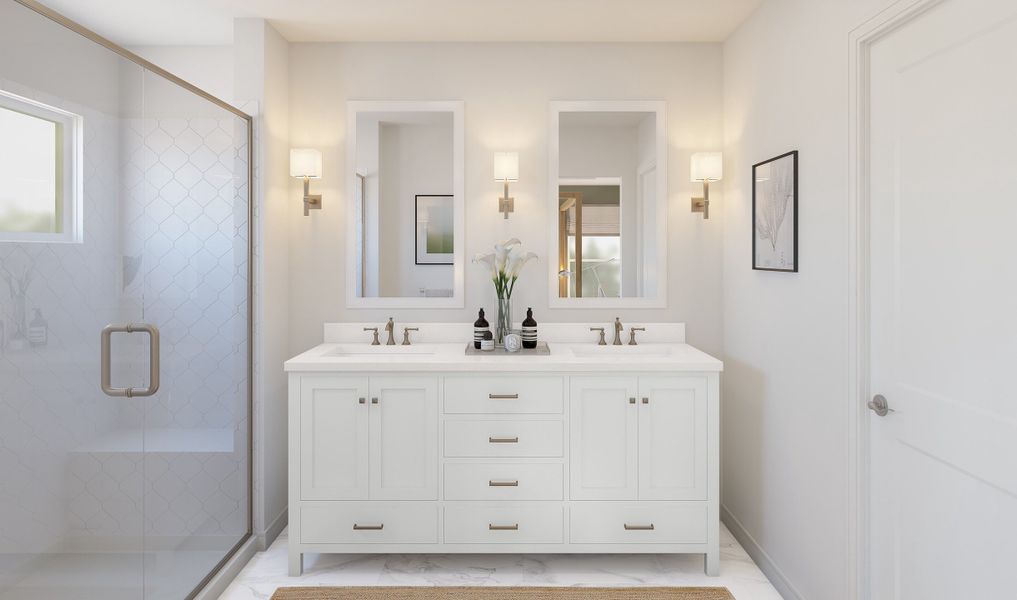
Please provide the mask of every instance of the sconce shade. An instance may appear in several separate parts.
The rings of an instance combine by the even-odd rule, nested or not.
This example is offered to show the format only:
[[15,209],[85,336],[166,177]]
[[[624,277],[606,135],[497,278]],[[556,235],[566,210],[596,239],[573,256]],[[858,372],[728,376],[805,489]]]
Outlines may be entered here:
[[720,181],[723,176],[723,156],[721,152],[700,152],[692,155],[691,160],[691,181]]
[[316,178],[322,177],[322,159],[321,152],[315,149],[290,149],[290,177],[305,178],[303,177]]
[[494,155],[494,177],[495,181],[518,181],[518,153],[514,152],[496,152]]

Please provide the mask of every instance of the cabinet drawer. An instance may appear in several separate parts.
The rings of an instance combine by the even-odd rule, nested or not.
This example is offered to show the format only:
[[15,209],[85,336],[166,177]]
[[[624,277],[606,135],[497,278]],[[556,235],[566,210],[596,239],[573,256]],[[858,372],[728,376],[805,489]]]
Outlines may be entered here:
[[449,464],[445,465],[444,496],[446,500],[561,500],[563,496],[563,466],[559,464],[536,464],[497,463],[493,464]]
[[561,420],[533,421],[507,420],[498,421],[446,421],[444,440],[445,455],[451,457],[562,457],[563,439],[563,426]]
[[450,414],[561,414],[563,410],[563,379],[559,377],[527,377],[505,376],[461,377],[445,377],[444,412]]
[[487,506],[465,505],[445,505],[445,543],[563,543],[563,511],[560,504],[542,505],[499,504]]
[[386,543],[438,543],[438,513],[436,504],[403,502],[395,503],[360,502],[315,502],[301,504],[300,542],[305,544]]
[[580,544],[617,543],[694,544],[707,542],[707,504],[699,502],[664,503],[660,502],[642,503],[586,502],[571,503],[570,530],[570,542]]

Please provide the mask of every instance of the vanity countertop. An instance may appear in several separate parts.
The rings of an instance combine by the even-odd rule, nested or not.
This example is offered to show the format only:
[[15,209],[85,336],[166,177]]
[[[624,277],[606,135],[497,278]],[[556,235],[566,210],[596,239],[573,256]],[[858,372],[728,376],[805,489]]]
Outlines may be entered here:
[[327,343],[319,345],[287,361],[284,369],[289,372],[312,371],[360,372],[383,371],[502,372],[543,372],[547,371],[598,372],[613,370],[661,372],[718,372],[723,370],[723,362],[687,344],[681,343],[649,343],[636,346],[623,346],[549,342],[550,354],[541,356],[528,355],[466,356],[464,343],[421,343],[410,346],[372,346],[366,343]]

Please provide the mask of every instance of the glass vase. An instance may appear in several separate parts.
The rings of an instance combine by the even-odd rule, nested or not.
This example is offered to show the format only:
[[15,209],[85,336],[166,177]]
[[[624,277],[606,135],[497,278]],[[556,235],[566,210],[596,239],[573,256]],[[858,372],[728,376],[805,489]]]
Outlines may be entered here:
[[504,339],[512,330],[512,323],[511,298],[497,298],[497,314],[495,336],[495,342],[497,346],[504,346]]

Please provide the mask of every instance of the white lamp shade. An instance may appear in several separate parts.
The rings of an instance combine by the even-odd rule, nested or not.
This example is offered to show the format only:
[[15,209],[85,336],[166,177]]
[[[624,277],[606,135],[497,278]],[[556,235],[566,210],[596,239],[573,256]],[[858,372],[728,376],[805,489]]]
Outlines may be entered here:
[[723,156],[721,152],[700,152],[692,155],[691,160],[691,181],[720,181],[723,176]]
[[304,178],[302,177],[319,178],[322,176],[322,157],[321,152],[315,149],[291,149],[290,154],[290,175],[293,177]]
[[496,152],[494,155],[494,179],[497,181],[518,181],[518,153],[514,152]]

